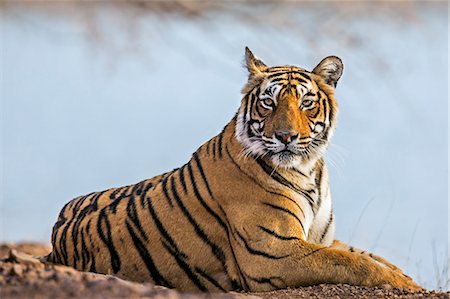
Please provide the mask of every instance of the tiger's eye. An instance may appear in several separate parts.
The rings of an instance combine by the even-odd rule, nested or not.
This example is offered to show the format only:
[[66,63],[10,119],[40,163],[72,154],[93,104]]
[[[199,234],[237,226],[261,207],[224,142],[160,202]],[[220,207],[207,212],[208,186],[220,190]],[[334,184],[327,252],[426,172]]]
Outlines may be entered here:
[[272,107],[274,103],[272,99],[268,98],[262,100],[263,105],[269,107],[269,108]]
[[312,106],[313,102],[312,100],[303,100],[302,102],[302,106],[304,107],[308,107]]

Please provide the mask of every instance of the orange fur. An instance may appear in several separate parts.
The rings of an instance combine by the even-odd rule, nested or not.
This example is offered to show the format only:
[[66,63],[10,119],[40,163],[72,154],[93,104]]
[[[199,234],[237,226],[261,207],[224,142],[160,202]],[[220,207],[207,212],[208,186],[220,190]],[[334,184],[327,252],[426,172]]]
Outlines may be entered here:
[[[355,285],[376,286],[388,284],[394,287],[416,289],[421,288],[396,267],[381,258],[355,249],[334,239],[334,226],[327,172],[322,155],[336,123],[337,106],[334,96],[334,87],[342,72],[342,66],[337,58],[324,59],[312,73],[297,67],[268,67],[248,50],[246,55],[250,78],[243,90],[244,97],[238,113],[221,133],[202,145],[193,155],[190,161],[180,168],[134,185],[94,193],[74,199],[62,209],[52,235],[53,252],[49,256],[49,260],[82,270],[116,275],[129,280],[151,282],[188,291],[227,291],[232,290],[261,291],[325,283],[346,283]],[[296,132],[299,138],[311,139],[310,143],[317,142],[317,147],[293,156],[289,152],[273,161],[276,152],[251,153],[252,141],[261,142],[259,133],[271,138],[270,144],[276,143],[274,135],[278,130]],[[265,102],[277,106],[266,108],[260,98],[264,87],[275,79],[288,85],[274,85],[272,91],[279,93]],[[256,137],[247,136],[248,132],[239,129],[248,128],[249,118],[243,123],[247,111],[260,128],[252,129]],[[312,105],[305,108],[307,101],[304,94],[307,90],[316,95]],[[305,82],[302,88],[293,87]]]

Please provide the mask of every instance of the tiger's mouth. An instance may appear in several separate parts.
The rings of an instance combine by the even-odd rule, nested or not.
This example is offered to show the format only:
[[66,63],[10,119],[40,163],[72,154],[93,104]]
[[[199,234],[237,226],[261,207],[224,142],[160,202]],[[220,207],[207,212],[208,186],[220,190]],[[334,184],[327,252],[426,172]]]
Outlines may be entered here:
[[287,148],[284,149],[276,153],[277,154],[281,156],[287,156],[296,155],[298,154],[293,151]]
[[310,141],[308,144],[296,144],[288,145],[280,149],[266,148],[269,156],[280,165],[287,165],[296,160],[306,160],[310,158],[316,153],[316,149]]
[[279,151],[270,151],[270,156],[276,156],[281,159],[283,160],[290,159],[295,158],[293,157],[300,155],[287,148],[286,148]]
[[278,153],[277,153],[282,160],[292,159],[293,157],[297,155],[297,154],[288,149],[285,149],[283,150]]
[[267,148],[267,149],[270,153],[271,156],[275,155],[286,156],[290,156],[290,155],[294,156],[298,156],[302,154],[303,152],[307,152],[308,150],[308,146],[291,145],[287,145],[280,149]]

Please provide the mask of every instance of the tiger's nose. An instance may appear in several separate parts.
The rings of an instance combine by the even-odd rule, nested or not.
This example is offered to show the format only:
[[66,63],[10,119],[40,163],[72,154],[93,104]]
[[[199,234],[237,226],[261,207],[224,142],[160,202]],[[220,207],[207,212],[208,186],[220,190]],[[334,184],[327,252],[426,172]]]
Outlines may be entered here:
[[275,133],[275,137],[283,143],[286,144],[290,143],[298,137],[298,132],[292,131],[285,131],[277,130]]

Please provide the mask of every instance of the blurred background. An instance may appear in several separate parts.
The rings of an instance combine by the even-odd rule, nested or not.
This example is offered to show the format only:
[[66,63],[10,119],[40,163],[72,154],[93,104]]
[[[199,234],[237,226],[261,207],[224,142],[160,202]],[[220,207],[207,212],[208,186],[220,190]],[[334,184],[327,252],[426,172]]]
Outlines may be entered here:
[[327,157],[337,222],[337,238],[381,255],[399,266],[427,288],[449,289],[448,220],[448,2],[375,2],[357,1],[339,2],[173,1],[83,2],[79,1],[11,2],[0,2],[1,122],[1,242],[32,241],[49,242],[51,229],[62,206],[75,196],[112,187],[134,183],[185,163],[198,146],[219,132],[233,116],[240,103],[240,90],[248,77],[242,66],[244,47],[248,47],[269,65],[292,64],[311,69],[326,55],[339,55],[346,67],[337,89],[337,96],[340,106],[339,124]]

